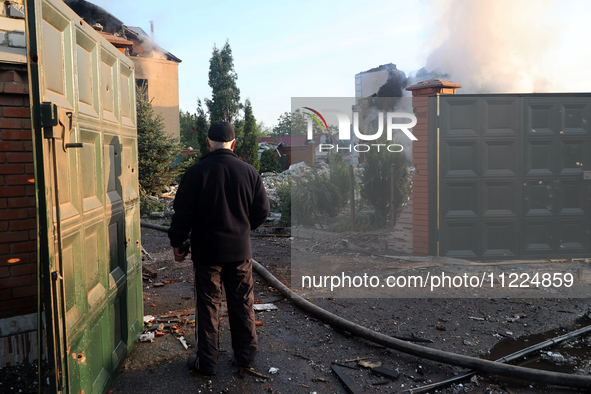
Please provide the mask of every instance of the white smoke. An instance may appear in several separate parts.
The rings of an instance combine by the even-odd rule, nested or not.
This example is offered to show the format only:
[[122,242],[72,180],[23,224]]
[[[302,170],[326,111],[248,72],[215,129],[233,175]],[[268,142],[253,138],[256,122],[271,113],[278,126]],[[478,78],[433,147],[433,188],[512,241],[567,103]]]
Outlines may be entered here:
[[439,24],[440,28],[433,43],[435,49],[430,53],[425,67],[427,71],[448,75],[449,79],[464,85],[460,93],[525,93],[554,91],[556,87],[556,76],[549,72],[548,58],[555,50],[560,41],[561,23],[552,14],[554,2],[545,0],[534,1],[520,0],[433,0],[432,5],[436,13],[441,16]]

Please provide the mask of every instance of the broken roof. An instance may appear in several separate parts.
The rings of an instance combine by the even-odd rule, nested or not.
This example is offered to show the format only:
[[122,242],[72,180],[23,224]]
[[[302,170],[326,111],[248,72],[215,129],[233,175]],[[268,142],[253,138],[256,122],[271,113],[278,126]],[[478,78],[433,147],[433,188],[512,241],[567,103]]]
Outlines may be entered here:
[[138,40],[143,43],[144,42],[150,43],[152,45],[153,49],[167,57],[167,60],[171,60],[180,63],[182,60],[162,48],[152,41],[152,39],[142,28],[133,26],[129,26],[125,25],[125,33],[128,38],[134,38]]
[[64,3],[68,6],[87,23],[91,26],[97,23],[101,24],[104,28],[104,32],[114,34],[123,33],[123,27],[124,23],[102,7],[96,5],[85,0],[64,0]]
[[389,64],[384,64],[359,73],[357,75],[385,70],[397,70],[396,65],[392,63],[387,63]]

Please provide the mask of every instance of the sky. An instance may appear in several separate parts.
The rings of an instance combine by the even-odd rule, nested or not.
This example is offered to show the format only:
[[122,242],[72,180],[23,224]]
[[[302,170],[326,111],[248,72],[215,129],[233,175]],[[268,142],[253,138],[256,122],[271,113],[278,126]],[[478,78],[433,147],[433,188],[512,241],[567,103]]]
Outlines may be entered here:
[[[290,111],[292,97],[353,97],[355,93],[355,74],[391,62],[410,76],[425,65],[450,75],[450,79],[465,86],[463,93],[492,92],[500,89],[504,92],[591,92],[591,48],[588,29],[591,12],[591,1],[581,0],[554,1],[550,0],[456,0],[314,1],[287,2],[283,1],[218,1],[198,2],[181,0],[166,2],[151,0],[91,0],[130,26],[138,26],[150,32],[150,20],[154,21],[156,43],[182,60],[179,69],[180,109],[195,113],[197,99],[212,96],[208,81],[209,60],[214,46],[222,47],[227,39],[231,47],[242,100],[250,98],[256,119],[271,128],[283,112]],[[501,79],[507,83],[496,84]]]

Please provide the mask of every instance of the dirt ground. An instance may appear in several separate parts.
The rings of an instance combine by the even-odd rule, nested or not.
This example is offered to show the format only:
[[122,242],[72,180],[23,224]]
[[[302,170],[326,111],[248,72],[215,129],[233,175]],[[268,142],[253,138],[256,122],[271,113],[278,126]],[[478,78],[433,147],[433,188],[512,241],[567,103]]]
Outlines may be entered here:
[[[331,369],[331,363],[363,358],[401,374],[396,380],[377,376],[353,361],[345,364],[358,369],[344,368],[345,373],[366,393],[396,393],[461,374],[463,369],[407,355],[352,336],[308,315],[283,298],[255,273],[255,300],[272,300],[278,310],[257,312],[259,348],[254,370],[271,378],[263,379],[248,375],[241,376],[231,364],[232,353],[227,316],[222,314],[220,347],[221,353],[217,375],[208,378],[190,372],[185,363],[195,343],[194,337],[192,279],[192,262],[174,263],[165,233],[142,228],[142,244],[153,259],[143,261],[159,274],[150,282],[144,281],[144,315],[178,315],[181,323],[174,323],[179,333],[170,333],[171,327],[164,327],[165,336],[155,337],[154,342],[138,343],[110,387],[113,393],[341,393],[349,392]],[[340,316],[384,334],[429,341],[421,344],[455,353],[488,358],[496,358],[590,323],[585,318],[590,312],[589,299],[422,298],[316,298],[307,294],[313,303]],[[576,393],[582,391],[515,381],[480,375],[466,382],[435,391],[439,393]],[[285,284],[290,283],[291,239],[287,237],[260,237],[252,236],[254,258]],[[583,338],[562,349],[548,349],[565,357],[561,362],[546,361],[547,352],[532,358],[530,364],[557,371],[589,374],[589,338]],[[186,351],[176,337],[184,335],[190,348]],[[268,372],[276,367],[277,373]]]

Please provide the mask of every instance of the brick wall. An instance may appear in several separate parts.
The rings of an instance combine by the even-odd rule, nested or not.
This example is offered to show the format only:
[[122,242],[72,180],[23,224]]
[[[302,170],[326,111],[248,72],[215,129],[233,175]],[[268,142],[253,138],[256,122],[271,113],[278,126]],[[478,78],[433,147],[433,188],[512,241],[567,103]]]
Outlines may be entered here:
[[413,205],[413,255],[425,256],[428,255],[429,232],[428,223],[428,196],[429,196],[428,183],[428,96],[415,96],[413,99],[413,110],[417,118],[417,124],[413,129],[413,134],[417,137],[418,141],[413,141],[413,163],[416,170],[413,179],[413,189],[412,193]]
[[417,124],[413,129],[413,134],[417,137],[417,141],[413,141],[413,163],[416,169],[413,179],[413,189],[412,193],[413,205],[413,254],[417,256],[429,256],[429,215],[436,215],[436,212],[429,212],[429,197],[431,193],[436,193],[436,190],[429,190],[429,151],[428,147],[429,131],[429,97],[441,94],[456,94],[456,88],[461,88],[461,85],[453,82],[437,79],[431,79],[406,88],[406,90],[412,91],[413,96],[412,100],[414,113],[417,118]]
[[296,164],[300,162],[304,162],[308,165],[315,165],[315,144],[309,144],[302,146],[281,146],[278,148],[280,153],[283,155],[288,155],[286,167],[287,169],[292,164]]
[[37,248],[36,213],[33,160],[27,74],[26,66],[0,63],[0,248],[0,318],[11,317],[37,312],[37,281],[36,254]]

